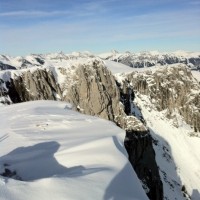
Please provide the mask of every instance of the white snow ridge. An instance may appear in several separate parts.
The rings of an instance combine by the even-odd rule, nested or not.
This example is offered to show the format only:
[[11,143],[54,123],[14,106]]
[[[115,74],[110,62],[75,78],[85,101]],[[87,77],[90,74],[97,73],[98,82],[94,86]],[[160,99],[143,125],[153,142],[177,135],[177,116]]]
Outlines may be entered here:
[[142,187],[127,158],[127,154],[123,145],[123,141],[126,133],[111,122],[95,117],[85,115],[72,111],[69,104],[52,101],[33,101],[35,102],[22,103],[4,107],[0,107],[1,118],[0,125],[1,129],[0,134],[1,151],[0,152],[0,173],[4,173],[9,170],[12,179],[6,177],[0,176],[0,199],[5,200],[33,200],[37,199],[82,200],[114,199],[119,200],[123,199],[138,200],[146,200],[147,198]]

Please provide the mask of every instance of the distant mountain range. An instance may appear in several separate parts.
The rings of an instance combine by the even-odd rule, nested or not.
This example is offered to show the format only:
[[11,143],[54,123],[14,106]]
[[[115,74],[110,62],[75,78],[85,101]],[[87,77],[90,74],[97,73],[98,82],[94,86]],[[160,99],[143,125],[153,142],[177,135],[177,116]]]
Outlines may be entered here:
[[20,69],[35,66],[42,66],[48,64],[49,60],[59,61],[70,60],[74,60],[80,58],[90,58],[99,57],[106,60],[110,60],[124,64],[134,68],[138,68],[149,67],[157,65],[162,65],[160,66],[179,63],[183,63],[192,69],[200,70],[200,52],[191,52],[179,51],[171,53],[162,53],[155,51],[135,53],[128,52],[122,53],[118,53],[120,52],[114,50],[114,51],[97,55],[93,54],[89,52],[74,52],[70,54],[64,54],[63,52],[50,54],[32,54],[28,56],[23,56],[13,57],[5,55],[0,55],[0,70],[13,69]]
[[155,51],[136,53],[129,53],[131,52],[120,53],[116,51],[113,51],[113,52],[101,54],[100,57],[104,59],[111,60],[112,60],[116,62],[122,63],[129,66],[134,68],[151,67],[157,65],[167,65],[171,64],[182,63],[187,64],[190,68],[195,69],[200,69],[200,52],[189,52],[179,51],[172,53],[162,53]]

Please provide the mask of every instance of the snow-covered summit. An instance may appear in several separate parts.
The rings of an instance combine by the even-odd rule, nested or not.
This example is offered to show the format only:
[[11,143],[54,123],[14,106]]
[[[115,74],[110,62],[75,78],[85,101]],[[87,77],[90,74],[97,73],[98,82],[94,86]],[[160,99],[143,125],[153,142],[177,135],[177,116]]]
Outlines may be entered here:
[[1,118],[0,124],[1,128],[0,137],[1,142],[0,163],[0,171],[1,175],[7,173],[14,179],[0,176],[0,199],[9,200],[25,200],[48,199],[91,200],[95,199],[99,200],[120,199],[148,200],[146,196],[135,173],[134,173],[130,164],[127,158],[127,154],[123,145],[124,131],[110,122],[97,118],[80,114],[71,110],[69,105],[65,103],[48,101],[34,101],[0,108]]
[[[58,64],[59,62],[59,65],[64,65],[69,62],[76,61],[80,59],[85,59],[94,58],[95,56],[89,52],[73,52],[70,54],[66,54],[62,52],[60,52],[58,53],[38,54],[32,54],[25,56],[20,56],[14,57],[6,55],[0,55],[0,68],[1,70],[10,69],[21,69],[35,67],[46,67]],[[7,67],[4,66],[6,65]]]

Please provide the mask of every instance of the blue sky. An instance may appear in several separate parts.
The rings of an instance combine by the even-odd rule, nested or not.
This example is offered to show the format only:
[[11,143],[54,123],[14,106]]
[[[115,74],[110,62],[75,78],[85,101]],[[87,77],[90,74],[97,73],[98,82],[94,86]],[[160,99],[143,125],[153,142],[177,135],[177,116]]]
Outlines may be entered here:
[[200,0],[95,0],[13,0],[0,0],[0,54],[20,55],[24,55],[32,53],[64,52],[69,53],[73,51],[90,51],[94,53],[99,53],[109,51],[115,49],[119,51],[130,51],[135,52],[152,50],[167,51],[183,50],[190,51],[200,51]]

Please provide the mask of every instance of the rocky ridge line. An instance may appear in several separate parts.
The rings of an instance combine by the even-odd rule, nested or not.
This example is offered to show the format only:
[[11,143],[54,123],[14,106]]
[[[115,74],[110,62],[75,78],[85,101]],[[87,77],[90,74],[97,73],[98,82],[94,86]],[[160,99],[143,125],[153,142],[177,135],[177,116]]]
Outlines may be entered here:
[[121,63],[134,68],[139,68],[150,67],[158,65],[163,66],[180,63],[186,64],[189,67],[198,70],[200,70],[200,53],[184,52],[165,53],[155,52],[147,52],[133,53],[129,52],[121,53],[114,51],[107,54],[101,56],[103,59],[110,60]]
[[134,72],[127,75],[127,79],[132,85],[134,90],[138,95],[142,94],[147,96],[152,104],[156,110],[161,111],[166,111],[166,117],[174,120],[174,125],[178,127],[179,126],[178,121],[176,117],[176,112],[182,116],[186,123],[190,125],[194,129],[195,133],[200,131],[200,123],[199,125],[200,117],[200,86],[198,82],[193,78],[191,71],[186,65],[182,64],[176,66],[171,66],[160,68],[154,71],[148,70],[142,73]]

